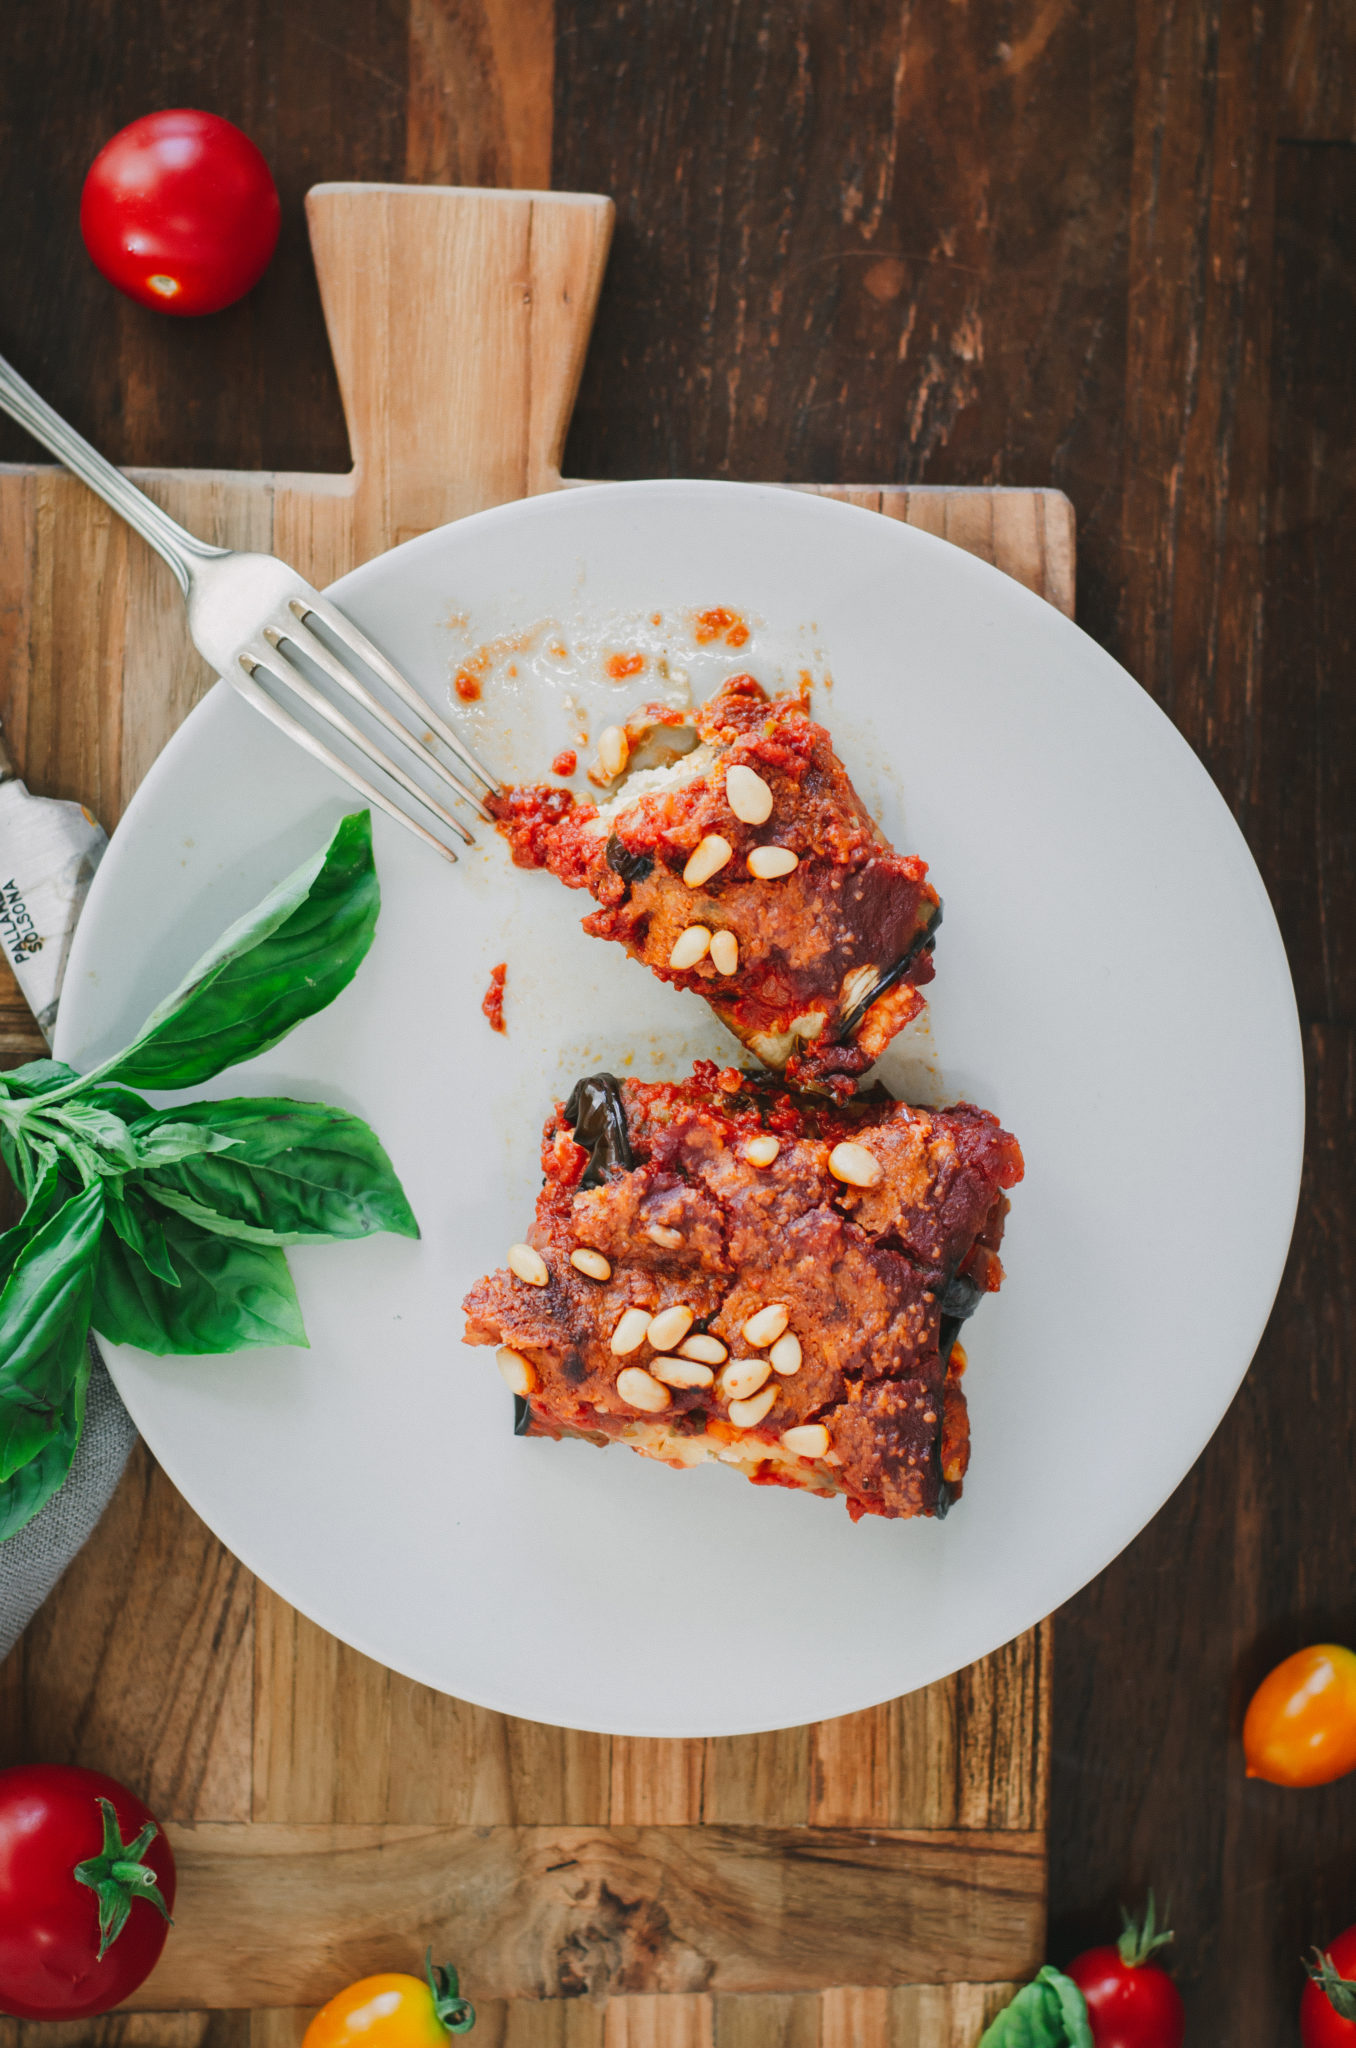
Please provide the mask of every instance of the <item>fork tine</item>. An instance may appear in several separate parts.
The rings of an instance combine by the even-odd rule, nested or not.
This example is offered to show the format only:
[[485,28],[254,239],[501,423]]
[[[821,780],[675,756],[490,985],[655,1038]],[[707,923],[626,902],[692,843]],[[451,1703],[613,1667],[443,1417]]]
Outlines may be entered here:
[[259,668],[275,682],[293,690],[321,718],[339,732],[370,761],[398,783],[416,801],[432,813],[469,846],[475,843],[471,833],[460,820],[386,755],[311,682],[282,649],[265,642],[240,651],[239,661],[250,673]]
[[381,651],[373,645],[348,617],[322,597],[313,594],[305,600],[293,599],[289,607],[299,619],[313,612],[336,637],[372,669],[435,733],[493,793],[504,787],[497,777],[489,773],[451,727],[428,703]]
[[231,683],[243,698],[280,730],[366,799],[443,856],[449,863],[456,864],[458,855],[345,762],[272,698],[244,667],[230,676]]
[[493,822],[479,795],[458,778],[417,735],[404,725],[300,619],[294,616],[282,628],[266,627],[264,637],[275,646],[284,638],[292,641],[331,678],[383,725],[387,731],[411,750],[487,822]]

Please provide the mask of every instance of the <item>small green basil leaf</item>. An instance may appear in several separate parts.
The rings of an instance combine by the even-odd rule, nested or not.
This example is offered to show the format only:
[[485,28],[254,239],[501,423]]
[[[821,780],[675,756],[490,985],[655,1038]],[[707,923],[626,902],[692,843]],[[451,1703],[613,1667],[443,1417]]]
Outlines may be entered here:
[[1033,1981],[1023,1986],[1009,2004],[996,2016],[979,2040],[979,2048],[1095,2048],[1083,1993],[1067,1976],[1047,1964]]
[[78,1095],[55,1105],[47,1114],[48,1118],[76,1135],[103,1156],[106,1162],[103,1170],[118,1172],[136,1171],[141,1163],[137,1147],[125,1121],[105,1108]]
[[188,1219],[169,1213],[163,1222],[167,1251],[181,1284],[169,1287],[114,1232],[105,1232],[99,1251],[92,1318],[95,1328],[112,1342],[129,1344],[159,1355],[199,1355],[234,1351],[260,1345],[306,1345],[307,1341],[286,1258],[280,1249],[240,1243],[200,1229]]
[[106,1221],[127,1246],[140,1257],[151,1273],[170,1287],[180,1286],[179,1277],[169,1257],[161,1215],[133,1183],[118,1193],[111,1183],[105,1186]]
[[0,1483],[8,1479],[60,1432],[63,1406],[82,1369],[88,1330],[95,1255],[103,1222],[103,1190],[98,1182],[54,1212],[21,1250],[0,1294]]
[[[169,1165],[191,1156],[226,1151],[237,1142],[233,1137],[222,1134],[204,1123],[196,1124],[182,1120],[177,1112],[170,1112],[171,1120],[153,1122],[141,1121],[133,1134],[140,1166],[145,1169]],[[208,1104],[199,1106],[209,1112],[216,1106]]]
[[267,1051],[303,1019],[324,1008],[349,983],[372,942],[381,896],[372,855],[370,813],[347,815],[324,852],[314,855],[248,914],[229,929],[150,1016],[135,1042],[94,1076],[144,1087],[179,1089],[206,1081],[227,1067]]
[[[280,1098],[250,1098],[188,1105],[166,1113],[166,1117],[196,1121],[233,1141],[228,1152],[188,1157],[145,1176],[145,1191],[167,1207],[213,1231],[253,1243],[284,1244],[352,1239],[384,1230],[417,1238],[418,1226],[397,1176],[374,1131],[358,1117],[332,1107]],[[142,1123],[135,1127],[136,1142],[143,1146],[155,1127]]]
[[36,1096],[49,1089],[79,1079],[76,1070],[61,1062],[43,1058],[6,1071],[0,1075],[0,1091],[19,1096]]
[[75,1380],[62,1406],[56,1431],[35,1455],[0,1486],[0,1542],[15,1534],[37,1514],[62,1485],[70,1468],[82,1431],[90,1364],[88,1346],[85,1342]]

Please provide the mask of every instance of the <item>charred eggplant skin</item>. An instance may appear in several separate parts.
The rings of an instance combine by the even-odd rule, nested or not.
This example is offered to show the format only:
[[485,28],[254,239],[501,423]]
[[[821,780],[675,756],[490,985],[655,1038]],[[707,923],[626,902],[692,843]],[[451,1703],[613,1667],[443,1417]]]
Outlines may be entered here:
[[634,1164],[620,1084],[614,1075],[605,1072],[579,1079],[566,1102],[565,1117],[572,1127],[575,1142],[588,1152],[588,1161],[579,1185],[586,1189],[602,1185],[612,1172],[630,1172]]
[[906,976],[921,954],[932,949],[943,915],[943,904],[939,901],[926,923],[916,933],[907,949],[882,977],[845,1015],[839,1027],[838,1041],[844,1044],[853,1038],[871,1006]]
[[647,853],[629,851],[614,831],[608,838],[605,850],[607,865],[629,885],[645,880],[653,870],[655,863],[653,857]]

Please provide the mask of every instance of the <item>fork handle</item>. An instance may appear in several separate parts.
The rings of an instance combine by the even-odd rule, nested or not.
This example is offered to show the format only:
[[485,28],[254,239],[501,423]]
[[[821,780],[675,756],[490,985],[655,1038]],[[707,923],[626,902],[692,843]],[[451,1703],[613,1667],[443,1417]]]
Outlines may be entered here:
[[191,534],[126,477],[67,422],[0,355],[0,406],[93,490],[165,559],[187,596],[196,563],[230,552],[206,543]]

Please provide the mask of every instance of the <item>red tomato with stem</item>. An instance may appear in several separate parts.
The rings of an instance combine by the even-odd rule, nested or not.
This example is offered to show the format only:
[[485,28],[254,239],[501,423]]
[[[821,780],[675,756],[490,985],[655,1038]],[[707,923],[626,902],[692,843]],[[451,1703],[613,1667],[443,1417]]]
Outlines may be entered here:
[[82,193],[79,225],[88,251],[101,274],[129,297],[155,310],[186,316],[218,312],[250,290],[264,272],[276,246],[282,216],[278,194],[267,163],[255,144],[227,119],[198,109],[174,109],[145,115],[113,136],[92,162]]
[[164,1946],[175,1892],[175,1866],[169,1845],[143,1802],[106,1774],[70,1766],[31,1764],[0,1771],[0,2011],[22,2019],[82,2019],[102,2013],[129,1996],[150,1973]]
[[1142,1923],[1123,1913],[1124,1927],[1119,1943],[1090,1949],[1070,1963],[1067,1973],[1084,1994],[1095,2048],[1181,2048],[1185,2032],[1185,2016],[1180,1994],[1169,1975],[1150,1958],[1173,1939],[1171,1931],[1156,1929],[1154,1897],[1150,1891]]
[[1303,2048],[1356,2048],[1356,1925],[1341,1933],[1324,1951],[1315,1951],[1315,1961],[1308,1966],[1310,1978],[1301,1998],[1299,2019]]

